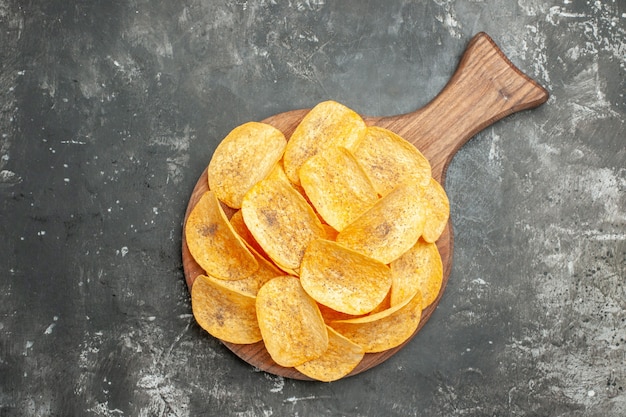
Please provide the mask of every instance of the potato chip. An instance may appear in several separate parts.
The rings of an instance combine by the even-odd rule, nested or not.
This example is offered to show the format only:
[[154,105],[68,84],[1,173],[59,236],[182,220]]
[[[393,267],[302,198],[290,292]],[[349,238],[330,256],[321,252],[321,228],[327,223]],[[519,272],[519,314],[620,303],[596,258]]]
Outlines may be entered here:
[[365,123],[357,113],[343,105],[333,101],[326,101],[318,104],[308,112],[292,134],[285,149],[284,160],[284,167],[287,177],[295,184],[300,184],[299,175],[299,170],[302,164],[321,150],[336,146],[343,146],[351,151],[362,138],[366,129]]
[[[369,314],[370,315],[383,311],[390,308],[391,306],[391,287],[390,289],[383,300],[379,304],[379,305],[374,308]],[[392,276],[392,286],[393,284],[393,274]]]
[[299,371],[303,374],[309,377],[320,381],[329,382],[340,379],[347,375],[360,363],[364,356],[364,352],[363,348],[341,335],[331,328],[327,326],[329,342],[327,350],[319,357],[295,367]]
[[418,290],[412,298],[406,300],[402,303],[380,312],[355,319],[333,321],[328,325],[353,342],[363,347],[366,353],[372,353],[381,352],[399,346],[410,338],[417,329],[421,318],[421,311],[422,299],[421,294]]
[[[309,199],[301,185],[292,183],[287,176],[284,170],[283,160],[281,160],[274,168],[266,178],[267,179],[281,180],[286,182],[290,184],[299,194],[303,196],[309,205],[312,206]],[[316,215],[321,218],[316,211]]]
[[284,275],[284,272],[279,269],[271,262],[266,259],[252,248],[248,247],[254,255],[260,267],[248,277],[238,280],[223,280],[223,285],[227,287],[249,295],[256,296],[259,290],[266,282],[275,277]]
[[248,246],[253,248],[257,252],[261,255],[265,257],[266,256],[265,252],[262,248],[254,238],[244,221],[243,216],[241,210],[237,210],[230,218],[230,222],[233,228],[236,233]]
[[199,266],[212,276],[220,279],[231,280],[236,280],[244,278],[256,271],[258,264],[255,258],[235,232],[227,218],[213,191],[207,191],[201,197],[189,215],[185,227],[185,237],[190,253]]
[[328,323],[338,320],[345,320],[352,319],[374,314],[390,308],[391,306],[390,302],[391,296],[391,292],[389,291],[381,303],[368,313],[360,315],[354,315],[341,312],[335,310],[318,302],[318,307],[319,307],[325,322]]
[[284,164],[282,159],[280,159],[268,174],[265,178],[266,179],[278,179],[290,182],[284,170]]
[[369,126],[363,139],[353,151],[356,158],[372,182],[374,187],[380,195],[386,195],[398,185],[407,181],[415,181],[424,186],[428,185],[431,177],[431,167],[429,162],[415,146],[391,131],[380,127]]
[[318,302],[340,312],[355,315],[360,315],[370,312],[382,302],[390,288],[392,280],[390,268],[382,263],[331,241],[319,239],[311,242],[304,255],[300,271],[300,278],[302,286],[307,293]]
[[297,278],[289,276],[281,276],[268,281],[258,292],[256,300],[256,310],[260,329],[267,350],[273,360],[281,366],[288,367],[297,366],[316,358],[323,354],[328,349],[328,332],[318,307],[314,300],[305,292]]
[[414,245],[422,233],[426,217],[426,204],[423,187],[415,182],[408,182],[400,185],[376,202],[373,206],[340,232],[336,238],[337,242],[354,250],[387,264],[396,259]]
[[257,182],[266,177],[283,154],[287,142],[282,132],[270,125],[257,122],[249,122],[235,128],[220,142],[213,155],[208,167],[208,174],[209,188],[215,192],[218,199],[233,208],[240,208],[243,197],[248,190]]
[[390,264],[393,278],[391,292],[391,305],[396,305],[401,303],[412,296],[418,290],[422,293],[423,307],[424,308],[431,304],[437,297],[443,281],[443,269],[441,257],[435,243],[428,243],[421,239],[412,248]]
[[337,311],[331,308],[320,303],[318,303],[318,306],[325,322],[328,323],[337,320],[343,320],[356,318],[363,316],[361,315],[357,316]]
[[335,241],[338,234],[338,231],[333,228],[330,226],[324,223],[322,223],[322,225],[325,231],[325,237],[323,237],[327,240]]
[[310,158],[302,165],[299,172],[300,182],[311,202],[324,221],[338,231],[340,231],[375,203],[378,199],[378,195],[371,182],[352,154],[346,148],[338,147],[329,149]]
[[450,210],[449,201],[445,191],[441,185],[432,177],[429,184],[425,189],[425,197],[428,202],[427,218],[422,235],[423,239],[428,242],[435,242],[443,232],[448,222]]
[[213,336],[227,342],[239,344],[248,344],[255,343],[261,340],[261,332],[258,325],[256,313],[256,301],[255,297],[225,287],[224,283],[229,282],[202,275],[198,275],[193,284],[191,292],[192,312],[196,320],[201,327]]
[[245,223],[255,239],[269,256],[279,267],[294,270],[298,270],[306,248],[311,240],[325,236],[325,231],[319,219],[311,207],[306,201],[288,182],[273,178],[269,178],[256,184],[245,196],[242,205],[242,212]]

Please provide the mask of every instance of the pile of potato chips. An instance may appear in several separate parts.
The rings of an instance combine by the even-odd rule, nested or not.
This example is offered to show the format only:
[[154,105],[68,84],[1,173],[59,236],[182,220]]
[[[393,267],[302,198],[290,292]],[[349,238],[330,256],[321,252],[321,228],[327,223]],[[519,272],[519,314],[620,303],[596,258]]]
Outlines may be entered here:
[[[237,127],[219,144],[208,166],[209,191],[203,194],[188,216],[185,226],[185,237],[191,256],[207,274],[196,277],[191,292],[193,313],[199,325],[216,338],[235,344],[251,344],[262,340],[272,359],[280,366],[293,367],[311,379],[333,381],[349,375],[367,353],[381,352],[401,345],[417,330],[423,309],[435,301],[442,284],[443,274],[441,258],[435,243],[448,223],[449,203],[444,190],[432,177],[429,162],[414,146],[389,130],[367,125],[357,113],[335,101],[325,101],[310,110],[287,140],[281,131],[267,124],[252,122]],[[234,213],[229,219],[225,212]]]

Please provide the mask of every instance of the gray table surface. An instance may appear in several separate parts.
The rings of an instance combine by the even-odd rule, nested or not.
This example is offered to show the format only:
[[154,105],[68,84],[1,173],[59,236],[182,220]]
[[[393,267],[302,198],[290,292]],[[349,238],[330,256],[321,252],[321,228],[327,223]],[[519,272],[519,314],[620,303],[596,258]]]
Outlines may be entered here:
[[[0,416],[626,416],[626,87],[626,1],[535,0],[329,1],[320,0],[154,1],[0,0]],[[189,194],[219,141],[236,125],[287,110],[310,107],[322,100],[335,99],[366,115],[391,115],[415,110],[430,101],[446,84],[471,36],[485,30],[515,64],[549,90],[552,98],[540,108],[515,114],[480,132],[459,151],[449,168],[447,182],[455,235],[454,265],[447,290],[435,314],[413,341],[388,361],[360,375],[331,383],[302,382],[266,374],[243,362],[195,325],[183,276],[180,248],[182,219]]]

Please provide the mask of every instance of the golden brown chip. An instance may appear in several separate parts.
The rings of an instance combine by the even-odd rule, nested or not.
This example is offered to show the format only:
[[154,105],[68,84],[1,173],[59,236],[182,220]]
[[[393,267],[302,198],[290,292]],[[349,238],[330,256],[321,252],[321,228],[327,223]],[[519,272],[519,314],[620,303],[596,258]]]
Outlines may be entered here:
[[[390,308],[391,306],[391,287],[390,289],[383,300],[382,299],[381,303],[370,312],[369,315],[375,314]],[[393,279],[392,281],[392,286],[393,284]]]
[[325,236],[325,231],[320,221],[311,207],[306,201],[288,182],[273,178],[269,178],[254,185],[244,198],[242,206],[242,212],[245,223],[255,239],[274,262],[281,268],[295,270],[299,268],[304,252],[310,241]]
[[271,262],[266,259],[252,248],[249,248],[254,255],[260,267],[248,277],[238,280],[223,280],[223,285],[234,290],[254,296],[258,293],[258,291],[266,282],[275,277],[284,275],[284,272],[279,269]]
[[325,239],[328,240],[335,241],[336,238],[339,232],[330,226],[324,223],[322,223],[323,227],[325,231]]
[[430,242],[435,242],[443,232],[448,222],[450,210],[449,201],[445,191],[441,185],[432,177],[429,184],[425,189],[425,197],[429,204],[428,205],[427,217],[422,236],[425,241]]
[[333,321],[328,325],[353,342],[363,347],[366,353],[381,352],[399,346],[410,338],[417,329],[421,318],[421,310],[422,300],[421,293],[417,292],[412,298],[406,300],[402,303],[375,314],[353,319]]
[[189,215],[185,227],[185,237],[190,253],[197,263],[210,275],[219,279],[232,280],[242,279],[250,275],[259,267],[255,258],[237,235],[226,217],[213,191],[207,191],[202,196]]
[[387,309],[391,308],[390,302],[391,296],[390,298],[391,292],[389,291],[381,303],[377,306],[370,312],[366,314],[358,315],[354,315],[340,312],[322,304],[318,302],[318,307],[319,307],[325,322],[328,323],[339,320],[345,320],[357,318],[362,317],[368,315],[372,315]]
[[428,185],[431,175],[430,163],[416,147],[398,135],[386,129],[374,126],[370,126],[362,140],[353,152],[357,160],[372,181],[374,187],[380,195],[385,195],[401,183],[408,181],[415,181],[424,186]]
[[293,367],[316,358],[323,354],[328,347],[328,332],[318,307],[314,300],[304,291],[297,278],[288,276],[283,276],[270,279],[258,292],[256,302],[256,309],[259,325],[267,351],[276,363],[285,367]]
[[283,180],[289,182],[289,180],[284,170],[284,162],[281,158],[268,174],[265,178],[266,179],[278,179]]
[[318,306],[325,322],[328,323],[337,320],[342,320],[355,318],[362,316],[360,315],[357,316],[337,311],[331,308],[320,303],[318,303]]
[[257,252],[263,256],[267,255],[262,248],[254,238],[244,221],[243,216],[241,210],[237,210],[230,219],[230,222],[233,228],[236,233],[248,246],[253,248]]
[[199,325],[214,337],[230,343],[243,344],[255,343],[261,340],[261,332],[258,325],[256,313],[256,301],[255,297],[228,288],[224,286],[225,281],[206,276],[200,275],[194,281],[191,292],[192,312]]
[[422,294],[423,308],[425,308],[435,300],[441,288],[443,277],[443,272],[442,261],[437,247],[435,243],[428,243],[421,239],[412,248],[390,264],[393,278],[391,293],[391,305],[396,305],[413,296],[414,293],[419,290]]
[[375,203],[378,198],[377,193],[368,177],[350,152],[346,148],[338,147],[325,150],[310,158],[302,165],[299,172],[300,182],[312,204],[327,224],[340,231]]
[[400,185],[376,202],[373,206],[340,232],[335,240],[341,244],[387,264],[396,259],[414,245],[422,233],[426,217],[426,204],[423,187],[415,182],[407,182]]
[[320,381],[329,382],[340,379],[347,375],[360,363],[364,356],[364,349],[338,333],[331,328],[327,326],[328,332],[329,342],[327,350],[319,357],[295,367],[299,371],[303,374],[309,377]]
[[357,113],[343,105],[333,101],[326,101],[318,104],[306,114],[291,136],[285,150],[284,159],[284,168],[289,180],[295,184],[300,183],[298,170],[306,160],[315,155],[321,150],[336,146],[343,146],[351,151],[362,138],[366,129],[365,123]]
[[[312,206],[304,190],[300,184],[295,184],[290,181],[286,174],[284,170],[284,164],[282,159],[274,168],[266,178],[267,179],[281,180],[286,182],[290,184],[299,194],[303,196],[309,205]],[[319,217],[318,213],[315,214]]]
[[248,190],[257,182],[266,177],[283,154],[287,142],[282,132],[270,125],[257,122],[249,122],[235,128],[220,142],[213,155],[208,167],[208,174],[209,188],[215,192],[219,200],[233,208],[240,208],[243,197]]
[[331,241],[319,239],[311,242],[305,252],[300,271],[300,278],[302,286],[307,293],[318,302],[340,312],[355,315],[360,315],[370,312],[382,302],[391,287],[391,271],[389,267],[382,263]]

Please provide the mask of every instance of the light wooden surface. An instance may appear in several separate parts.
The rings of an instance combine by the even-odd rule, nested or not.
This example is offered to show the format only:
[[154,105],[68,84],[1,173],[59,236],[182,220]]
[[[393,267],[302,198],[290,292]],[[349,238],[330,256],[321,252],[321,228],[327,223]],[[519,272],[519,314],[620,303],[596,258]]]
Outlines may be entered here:
[[[456,71],[444,89],[429,104],[411,113],[387,117],[364,117],[365,123],[390,129],[416,146],[430,160],[433,177],[445,186],[445,176],[448,165],[459,148],[478,132],[493,123],[515,112],[539,106],[548,99],[548,92],[514,66],[486,33],[478,33],[470,41]],[[273,374],[296,379],[310,379],[294,369],[281,367],[274,363],[261,342],[250,345],[240,345],[224,342],[227,347],[243,360],[260,369]],[[445,290],[452,266],[453,254],[453,233],[450,221],[437,243],[444,267],[443,284],[435,302],[423,311],[421,323],[412,337],[424,326],[437,306]],[[300,109],[274,115],[262,121],[282,130],[287,139],[309,109]],[[190,290],[196,276],[205,273],[192,258],[185,243],[183,227],[182,254],[184,271],[187,285]],[[366,354],[362,361],[350,375],[355,375],[382,363],[402,348],[404,345],[377,354]],[[199,178],[190,198],[185,216],[185,221],[201,195],[209,189],[206,169]]]

